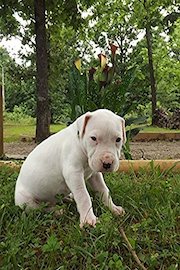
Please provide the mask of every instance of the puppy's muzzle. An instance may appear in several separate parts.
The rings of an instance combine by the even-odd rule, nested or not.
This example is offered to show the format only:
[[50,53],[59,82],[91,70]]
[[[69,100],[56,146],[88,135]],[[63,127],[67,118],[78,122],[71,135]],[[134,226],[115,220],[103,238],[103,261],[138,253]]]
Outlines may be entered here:
[[104,155],[101,159],[103,169],[107,170],[111,170],[113,162],[114,162],[114,156],[112,154],[108,153]]

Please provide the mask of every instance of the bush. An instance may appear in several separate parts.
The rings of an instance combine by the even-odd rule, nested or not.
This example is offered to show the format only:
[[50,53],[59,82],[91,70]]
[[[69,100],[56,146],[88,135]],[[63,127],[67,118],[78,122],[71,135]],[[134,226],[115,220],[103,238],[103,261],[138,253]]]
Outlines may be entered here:
[[69,103],[71,107],[71,120],[73,121],[79,116],[84,113],[88,111],[93,111],[97,109],[104,108],[111,110],[123,117],[128,113],[135,107],[137,106],[137,101],[133,98],[131,89],[135,81],[135,77],[136,71],[134,66],[126,70],[123,75],[119,73],[119,69],[117,66],[116,54],[117,46],[110,44],[110,53],[109,57],[103,54],[102,53],[98,55],[99,59],[95,66],[92,66],[83,70],[81,66],[81,59],[76,60],[73,66],[70,71],[69,76],[69,84],[68,88],[67,97]]
[[4,119],[6,123],[10,123],[13,122],[11,123],[31,124],[35,124],[35,119],[28,115],[26,111],[23,107],[14,106],[13,112],[5,112],[4,117]]

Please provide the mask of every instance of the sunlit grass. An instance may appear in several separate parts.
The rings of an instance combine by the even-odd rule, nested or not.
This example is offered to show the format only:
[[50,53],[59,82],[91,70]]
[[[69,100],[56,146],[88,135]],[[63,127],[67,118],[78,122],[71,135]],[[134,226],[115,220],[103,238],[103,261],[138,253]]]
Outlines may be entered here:
[[170,129],[166,128],[162,128],[150,126],[145,128],[140,132],[147,133],[145,132],[150,133],[152,132],[153,133],[180,133],[180,130]]
[[[35,136],[35,132],[36,128],[35,125],[30,125],[12,124],[8,124],[10,125],[5,124],[4,127],[4,141],[6,142],[10,142],[19,141],[21,137],[25,136],[34,138]],[[64,128],[65,126],[66,125],[60,124],[55,125],[55,124],[50,126],[50,130],[52,133],[57,132]]]
[[[35,137],[35,131],[36,129],[35,124],[24,124],[18,123],[20,124],[10,123],[5,123],[4,126],[4,142],[12,142],[19,141],[22,136],[23,138],[23,136],[32,138]],[[153,132],[154,133],[167,133],[165,132],[172,133],[180,133],[180,130],[173,130],[155,127],[153,127],[149,126],[151,127],[146,127],[141,131],[139,132],[147,133],[145,132],[149,133]],[[65,124],[54,124],[50,126],[50,130],[52,133],[57,132],[64,128],[65,128]]]

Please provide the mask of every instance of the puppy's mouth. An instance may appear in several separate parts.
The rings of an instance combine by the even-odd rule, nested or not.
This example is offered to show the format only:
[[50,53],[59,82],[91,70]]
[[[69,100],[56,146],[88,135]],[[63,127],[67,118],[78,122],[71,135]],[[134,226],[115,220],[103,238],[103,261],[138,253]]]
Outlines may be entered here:
[[108,169],[104,168],[101,168],[99,171],[99,172],[106,173],[115,171],[114,168],[106,168]]
[[110,167],[110,164],[109,166],[105,166],[101,165],[99,166],[95,164],[89,164],[90,168],[95,172],[100,172],[104,173],[113,172],[117,170],[117,169],[114,165],[113,163]]
[[118,163],[115,158],[108,160],[106,160],[101,157],[99,158],[90,158],[88,159],[89,167],[95,172],[100,172],[105,173],[117,171],[118,167],[119,167]]

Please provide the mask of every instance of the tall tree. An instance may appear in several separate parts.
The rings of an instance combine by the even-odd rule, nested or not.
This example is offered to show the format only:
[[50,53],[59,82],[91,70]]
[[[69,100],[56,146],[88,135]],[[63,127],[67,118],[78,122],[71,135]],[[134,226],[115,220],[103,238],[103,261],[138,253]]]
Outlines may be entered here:
[[4,153],[3,138],[3,102],[2,89],[2,85],[0,85],[0,157],[2,157]]
[[165,31],[163,23],[164,17],[166,13],[172,12],[178,8],[176,5],[176,1],[170,0],[169,1],[165,0],[153,1],[155,0],[133,0],[132,3],[133,8],[134,24],[140,29],[145,30],[145,36],[146,38],[148,62],[149,67],[148,69],[149,75],[149,79],[151,91],[152,116],[152,124],[156,123],[155,122],[155,112],[157,104],[157,86],[155,73],[154,60],[153,62],[154,55],[154,51],[155,47],[153,45],[153,41],[156,36]]
[[[161,0],[157,1],[151,0],[133,0],[118,1],[102,0],[96,2],[94,12],[94,18],[95,26],[92,30],[96,29],[95,37],[98,37],[102,34],[106,33],[106,35],[109,39],[116,40],[120,48],[120,68],[122,72],[129,67],[129,64],[135,65],[135,61],[133,52],[138,43],[138,34],[142,35],[145,31],[145,38],[146,44],[142,50],[147,47],[145,59],[147,62],[147,69],[143,70],[143,73],[147,73],[146,80],[146,87],[147,91],[151,90],[152,118],[152,125],[154,122],[154,112],[156,108],[157,92],[157,70],[154,64],[155,48],[154,39],[166,30],[164,28],[166,23],[170,27],[179,16],[178,8],[179,10],[179,5],[177,0]],[[139,92],[138,88],[141,89],[141,84],[134,90]],[[140,71],[136,69],[135,75],[137,76]],[[144,90],[141,94],[141,96],[144,100]],[[142,77],[141,75],[142,83],[144,83]],[[130,57],[132,61],[128,61]],[[132,88],[130,92],[134,92]]]
[[50,122],[49,102],[48,93],[48,58],[46,40],[46,26],[45,9],[46,11],[45,4],[45,0],[34,0],[35,25],[35,30],[36,38],[35,36],[36,44],[36,60],[37,72],[36,76],[37,84],[37,114],[36,137],[36,142],[40,142],[47,138],[50,134],[50,128],[49,130]]
[[155,118],[155,113],[157,105],[157,99],[156,101],[157,91],[156,82],[155,78],[153,61],[152,44],[152,38],[151,25],[151,21],[149,17],[149,12],[147,2],[147,0],[144,0],[144,8],[146,11],[145,19],[146,21],[145,29],[146,33],[145,35],[146,37],[148,54],[149,72],[150,81],[151,93],[152,111],[152,125],[154,125],[156,121]]

